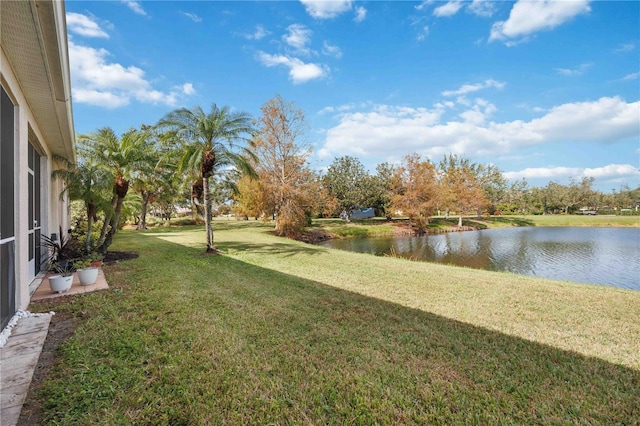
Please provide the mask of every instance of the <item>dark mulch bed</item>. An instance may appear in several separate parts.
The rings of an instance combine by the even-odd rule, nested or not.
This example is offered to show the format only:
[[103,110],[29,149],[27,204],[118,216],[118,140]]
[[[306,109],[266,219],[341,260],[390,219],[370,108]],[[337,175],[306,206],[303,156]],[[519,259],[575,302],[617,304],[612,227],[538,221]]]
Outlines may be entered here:
[[115,263],[121,261],[134,259],[139,257],[139,254],[137,252],[125,251],[109,251],[105,256],[103,261],[107,264]]
[[313,244],[328,240],[332,238],[331,234],[321,230],[314,230],[307,232],[303,233],[295,238],[294,239],[308,243]]

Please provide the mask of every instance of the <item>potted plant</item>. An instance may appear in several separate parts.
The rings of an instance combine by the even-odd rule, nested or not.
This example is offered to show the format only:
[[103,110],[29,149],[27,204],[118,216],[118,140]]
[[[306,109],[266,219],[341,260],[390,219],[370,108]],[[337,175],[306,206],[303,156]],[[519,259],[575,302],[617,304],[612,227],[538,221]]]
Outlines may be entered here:
[[44,262],[52,268],[53,270],[56,265],[66,270],[66,263],[70,263],[73,267],[72,260],[80,256],[80,251],[77,239],[69,234],[63,233],[61,226],[59,229],[59,234],[54,234],[50,237],[44,235],[41,237],[42,243],[42,247],[47,250],[47,256]]
[[103,261],[104,257],[101,253],[97,252],[91,252],[88,256],[89,260],[91,261],[90,266],[97,267],[99,267],[103,265]]
[[74,265],[76,269],[77,275],[81,284],[86,286],[94,284],[96,282],[98,274],[98,267],[92,265],[92,260],[89,258],[85,258],[74,261]]
[[67,260],[53,264],[53,268],[57,274],[49,277],[49,282],[51,290],[55,293],[59,293],[67,291],[71,288],[73,277],[73,273],[74,267],[72,262],[66,261]]

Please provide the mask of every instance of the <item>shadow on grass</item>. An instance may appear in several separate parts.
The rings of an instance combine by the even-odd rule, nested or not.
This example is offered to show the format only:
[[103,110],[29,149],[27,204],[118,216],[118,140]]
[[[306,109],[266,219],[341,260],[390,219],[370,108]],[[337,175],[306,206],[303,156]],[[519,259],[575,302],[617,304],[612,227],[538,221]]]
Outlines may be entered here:
[[[214,233],[218,231],[223,231],[237,229],[242,229],[247,227],[256,228],[272,229],[274,226],[273,222],[266,222],[253,220],[240,220],[233,218],[213,218],[212,225]],[[192,225],[160,226],[153,227],[141,232],[154,234],[165,233],[177,233],[185,231],[200,231],[205,228],[203,224],[196,225]]]
[[[80,335],[72,344],[56,381],[46,388],[48,420],[83,424],[108,419],[137,423],[151,418],[171,424],[231,423],[246,424],[287,423],[335,424],[462,423],[488,424],[509,423],[521,424],[544,423],[633,424],[640,416],[640,372],[625,367],[336,288],[223,256],[206,256],[199,249],[171,243],[159,238],[143,238],[125,233],[117,238],[115,247],[139,250],[145,255],[119,269],[106,270],[114,290],[103,295],[91,316],[108,322]],[[102,369],[85,369],[86,360],[113,368],[105,379]],[[234,249],[271,251],[266,246],[241,244]],[[81,304],[68,305],[69,310],[88,309]],[[87,395],[94,395],[88,409]]]
[[276,242],[270,242],[266,244],[249,243],[243,242],[232,242],[226,241],[216,245],[222,254],[236,254],[240,252],[252,252],[260,254],[264,254],[283,255],[289,257],[300,253],[318,255],[329,249],[320,249],[316,246],[306,246],[303,244],[293,245],[289,242],[278,243]]

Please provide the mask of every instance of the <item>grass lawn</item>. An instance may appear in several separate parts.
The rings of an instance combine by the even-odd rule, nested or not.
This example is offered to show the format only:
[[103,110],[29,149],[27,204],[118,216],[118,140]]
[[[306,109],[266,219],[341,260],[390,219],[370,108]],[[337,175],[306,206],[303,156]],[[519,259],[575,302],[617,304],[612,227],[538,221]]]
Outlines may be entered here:
[[31,304],[30,311],[53,311],[83,319],[73,336],[61,346],[57,361],[37,395],[44,403],[46,422],[57,424],[434,424],[634,424],[640,416],[640,292],[568,283],[332,250],[271,236],[269,227],[253,222],[215,222],[216,241],[224,256],[204,255],[204,231],[199,227],[159,229],[145,232],[124,231],[118,234],[113,249],[138,251],[141,257],[104,268],[111,290],[70,298],[65,301]]

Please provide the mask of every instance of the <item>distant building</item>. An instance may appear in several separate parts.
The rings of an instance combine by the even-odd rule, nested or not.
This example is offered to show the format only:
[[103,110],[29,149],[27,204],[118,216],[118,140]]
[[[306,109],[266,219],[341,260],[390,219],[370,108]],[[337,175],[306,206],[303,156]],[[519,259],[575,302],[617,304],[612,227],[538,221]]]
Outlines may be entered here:
[[40,270],[41,260],[45,255],[40,245],[41,235],[52,235],[69,228],[70,207],[67,199],[61,200],[62,182],[51,180],[51,173],[57,166],[53,158],[58,155],[75,162],[75,151],[65,10],[64,1],[2,1],[0,7],[0,254],[0,331],[6,325],[17,309],[27,309],[32,292],[44,275]]
[[[353,220],[354,219],[366,219],[375,217],[375,212],[373,208],[366,208],[368,209],[357,210],[353,210],[350,215],[349,218]],[[341,218],[346,219],[347,217],[345,212],[343,212],[340,216]]]

